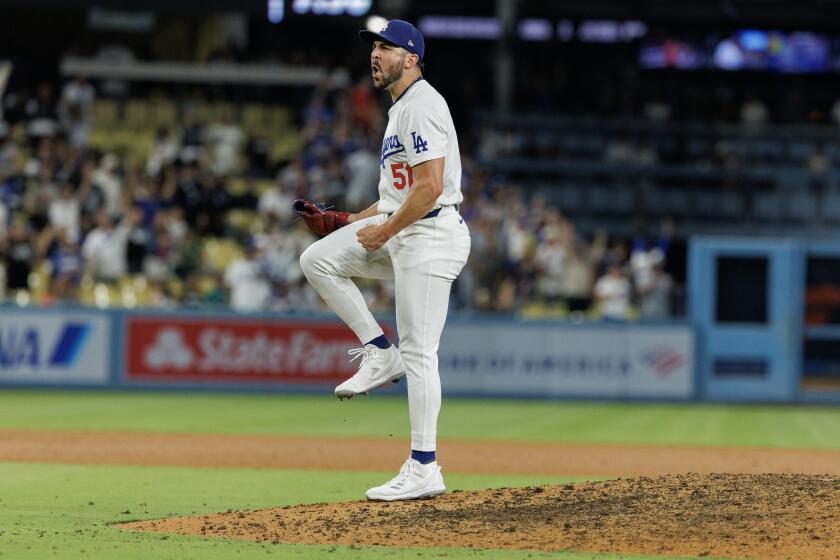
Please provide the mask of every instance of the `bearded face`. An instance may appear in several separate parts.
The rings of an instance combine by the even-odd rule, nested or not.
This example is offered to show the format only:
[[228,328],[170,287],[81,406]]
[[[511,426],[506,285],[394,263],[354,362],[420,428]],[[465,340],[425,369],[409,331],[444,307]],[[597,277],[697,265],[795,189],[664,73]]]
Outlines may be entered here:
[[391,85],[400,80],[403,74],[404,65],[407,54],[402,48],[380,42],[376,42],[371,53],[371,73],[375,89],[380,90],[387,90]]

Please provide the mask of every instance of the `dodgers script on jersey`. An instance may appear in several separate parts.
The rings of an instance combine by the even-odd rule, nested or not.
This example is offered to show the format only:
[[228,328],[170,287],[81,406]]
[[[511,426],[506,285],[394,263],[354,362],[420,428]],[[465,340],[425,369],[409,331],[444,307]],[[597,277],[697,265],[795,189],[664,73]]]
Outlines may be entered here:
[[457,137],[449,109],[443,97],[425,79],[421,78],[409,87],[389,109],[389,119],[382,146],[380,161],[379,203],[378,208],[379,213],[391,213],[396,211],[407,197],[413,184],[412,167],[429,160],[445,157],[443,180],[443,193],[436,201],[434,208],[459,204],[464,200],[461,191],[461,175],[462,171]]

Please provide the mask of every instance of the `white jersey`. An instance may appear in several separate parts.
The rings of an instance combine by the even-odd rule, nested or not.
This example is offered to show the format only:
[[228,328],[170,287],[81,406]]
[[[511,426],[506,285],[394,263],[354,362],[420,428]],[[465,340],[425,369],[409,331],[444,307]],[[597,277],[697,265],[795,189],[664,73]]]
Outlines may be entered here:
[[433,208],[458,204],[462,203],[461,182],[462,171],[457,136],[446,100],[426,81],[421,77],[407,88],[389,110],[389,119],[383,142],[380,159],[379,203],[377,208],[380,213],[391,213],[396,211],[407,197],[413,184],[412,167],[429,160],[444,158],[443,191]]

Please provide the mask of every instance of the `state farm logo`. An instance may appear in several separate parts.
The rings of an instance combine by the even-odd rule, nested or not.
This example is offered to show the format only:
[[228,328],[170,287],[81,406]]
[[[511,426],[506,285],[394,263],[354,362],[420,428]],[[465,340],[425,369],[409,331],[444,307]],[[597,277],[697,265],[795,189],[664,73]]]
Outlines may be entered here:
[[300,329],[279,333],[270,329],[257,329],[237,327],[194,326],[176,327],[171,325],[154,328],[146,344],[141,348],[140,355],[144,369],[161,373],[178,371],[185,374],[286,375],[329,376],[344,375],[355,370],[354,364],[348,364],[348,350],[356,346],[354,339],[349,336],[345,338],[322,337],[310,330]]
[[182,332],[178,329],[172,328],[165,328],[158,331],[156,341],[144,352],[144,360],[146,365],[153,369],[160,369],[169,367],[173,367],[177,369],[184,369],[191,365],[193,361],[193,354],[184,341]]

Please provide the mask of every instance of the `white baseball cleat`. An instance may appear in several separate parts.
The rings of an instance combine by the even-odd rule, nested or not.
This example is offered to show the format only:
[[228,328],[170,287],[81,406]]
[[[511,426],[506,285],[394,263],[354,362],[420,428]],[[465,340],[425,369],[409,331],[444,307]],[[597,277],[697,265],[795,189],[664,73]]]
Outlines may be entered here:
[[362,348],[353,349],[348,352],[352,357],[351,362],[361,357],[361,363],[358,371],[349,379],[339,385],[335,389],[335,394],[339,399],[348,398],[361,394],[365,394],[372,390],[392,382],[397,383],[405,374],[405,368],[398,348],[393,345],[386,349],[381,349],[369,343]]
[[403,465],[398,475],[383,485],[367,490],[366,495],[369,500],[382,501],[410,500],[435,496],[445,493],[445,486],[441,472],[441,467],[434,461],[428,464],[423,464],[413,459],[408,459]]

